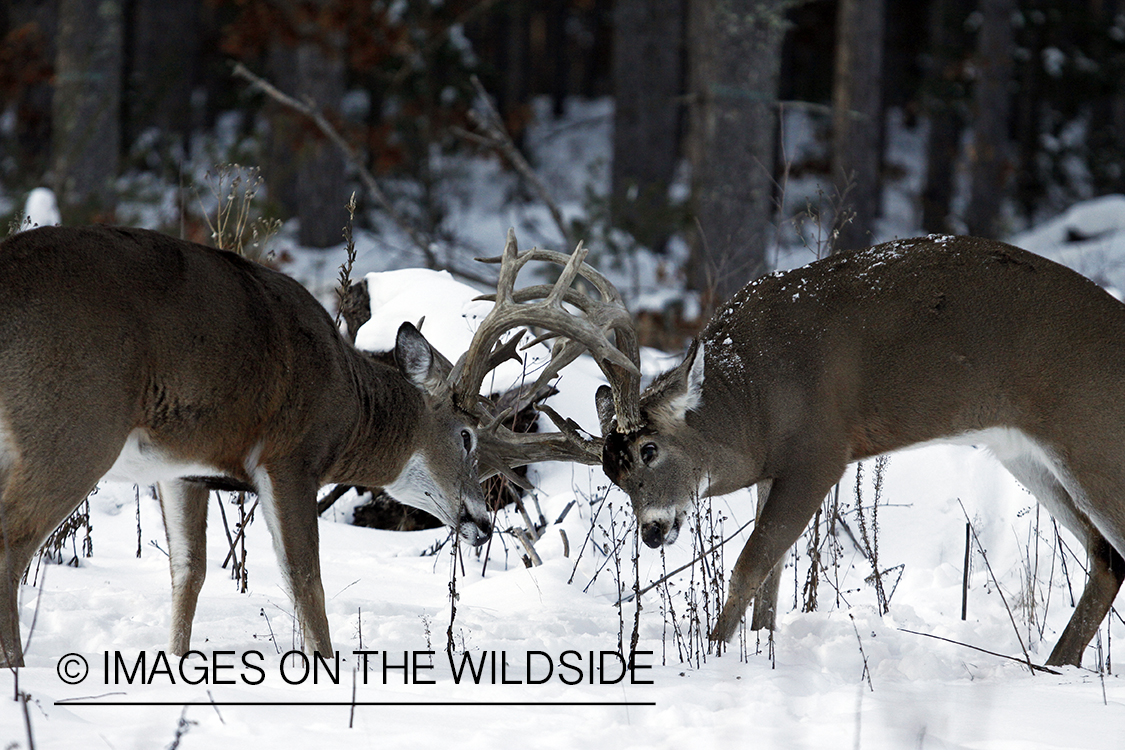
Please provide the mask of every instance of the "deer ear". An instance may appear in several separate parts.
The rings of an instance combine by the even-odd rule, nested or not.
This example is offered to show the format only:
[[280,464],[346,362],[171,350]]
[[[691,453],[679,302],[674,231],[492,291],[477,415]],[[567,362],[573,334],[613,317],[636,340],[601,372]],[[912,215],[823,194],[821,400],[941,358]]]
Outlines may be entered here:
[[653,421],[657,423],[662,431],[671,431],[686,420],[687,413],[698,408],[702,402],[702,387],[704,379],[705,350],[704,343],[700,342],[688,352],[688,360],[683,363],[675,385],[670,385],[669,392],[661,404],[649,407]]
[[689,353],[691,361],[686,370],[684,386],[684,391],[673,399],[671,405],[679,414],[679,418],[683,419],[687,412],[694,410],[702,403],[702,388],[704,377],[705,352],[703,343],[699,342]]
[[437,396],[445,386],[450,367],[448,361],[433,348],[413,324],[405,321],[398,330],[396,338],[395,358],[401,373],[412,384],[432,396]]
[[596,406],[601,430],[603,436],[608,435],[615,430],[616,414],[612,390],[609,385],[602,385],[597,389],[595,397]]

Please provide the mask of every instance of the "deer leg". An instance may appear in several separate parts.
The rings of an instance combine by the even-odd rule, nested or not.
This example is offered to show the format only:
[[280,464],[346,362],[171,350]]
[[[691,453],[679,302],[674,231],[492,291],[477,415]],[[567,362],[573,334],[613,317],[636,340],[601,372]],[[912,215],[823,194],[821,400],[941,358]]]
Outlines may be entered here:
[[1046,662],[1051,666],[1068,665],[1081,666],[1082,655],[1108,612],[1125,578],[1125,560],[1100,534],[1094,531],[1088,544],[1090,567],[1086,585],[1073,614]]
[[167,537],[172,588],[172,611],[169,642],[171,653],[181,656],[189,650],[192,626],[198,598],[206,573],[206,523],[209,492],[205,486],[195,482],[174,481],[158,483],[157,488]]
[[259,496],[273,540],[274,548],[295,608],[295,614],[302,627],[306,651],[332,654],[332,649],[319,563],[318,518],[316,508],[316,488],[308,482],[259,469],[254,476]]
[[1001,462],[1016,479],[1033,493],[1052,513],[1059,522],[1086,543],[1090,567],[1085,588],[1068,623],[1046,662],[1051,666],[1070,665],[1080,666],[1083,653],[1108,612],[1125,577],[1125,560],[1102,535],[1078,508],[1072,496],[1046,465],[1028,456],[1002,457]]
[[33,557],[51,532],[73,511],[89,491],[47,487],[43,489],[42,483],[29,481],[18,465],[0,472],[0,667],[24,666],[20,633],[19,596],[21,581]]
[[729,640],[734,634],[749,604],[773,570],[780,565],[785,554],[801,535],[827,492],[842,474],[846,464],[830,460],[820,465],[810,462],[774,479],[763,508],[759,512],[755,529],[741,553],[733,569],[729,594],[710,637],[713,640]]
[[[754,597],[754,606],[751,624],[751,629],[756,631],[764,629],[771,630],[775,629],[779,592],[780,578],[784,561],[784,556],[770,572],[765,581],[758,590]],[[756,521],[760,520],[762,512],[766,505],[772,484],[772,479],[766,479],[757,484],[757,498]]]

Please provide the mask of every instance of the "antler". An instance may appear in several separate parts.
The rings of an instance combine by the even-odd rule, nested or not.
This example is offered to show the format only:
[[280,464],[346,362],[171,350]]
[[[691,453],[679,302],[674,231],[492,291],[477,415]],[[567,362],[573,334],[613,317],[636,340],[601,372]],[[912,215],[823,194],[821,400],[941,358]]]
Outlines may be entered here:
[[[628,431],[639,426],[639,352],[632,320],[616,288],[602,274],[583,262],[588,252],[580,243],[572,255],[536,248],[520,254],[513,229],[509,231],[502,256],[481,261],[501,264],[496,294],[479,297],[496,303],[478,328],[467,351],[460,357],[448,380],[457,406],[481,419],[482,470],[488,469],[510,475],[506,468],[542,460],[567,460],[593,464],[601,462],[601,439],[583,439],[576,424],[541,406],[560,432],[543,434],[517,434],[500,425],[504,418],[522,407],[566,366],[583,353],[589,350],[612,386],[619,430]],[[479,394],[485,376],[504,359],[514,357],[522,332],[501,344],[499,339],[511,329],[524,326],[546,331],[521,348],[555,338],[550,361],[532,384],[521,387],[510,408],[497,415]],[[536,285],[516,291],[514,286],[520,270],[531,261],[553,262],[563,266],[559,279],[553,285]],[[571,287],[580,275],[600,293],[598,300]],[[564,308],[564,303],[580,311],[578,315]]]

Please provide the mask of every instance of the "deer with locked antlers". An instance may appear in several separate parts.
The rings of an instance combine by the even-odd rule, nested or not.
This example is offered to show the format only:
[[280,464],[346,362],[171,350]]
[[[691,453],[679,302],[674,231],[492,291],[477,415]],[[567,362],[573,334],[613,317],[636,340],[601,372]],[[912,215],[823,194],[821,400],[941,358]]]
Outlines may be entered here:
[[600,462],[609,478],[629,494],[644,543],[651,547],[674,543],[694,500],[758,485],[757,524],[734,566],[728,598],[710,637],[729,641],[755,597],[754,627],[773,627],[780,563],[850,462],[928,441],[945,440],[988,446],[1003,465],[1087,546],[1090,564],[1086,587],[1047,664],[1076,664],[1114,601],[1125,574],[1125,306],[1084,277],[1060,265],[1004,243],[964,237],[929,236],[841,254],[752,282],[720,309],[690,347],[684,361],[640,392],[631,370],[601,357],[608,381],[596,396],[604,439],[588,443],[587,463]]
[[[514,352],[519,335],[499,344],[509,330],[534,324],[585,342],[560,346],[540,377],[540,386],[588,346],[630,366],[591,322],[563,313],[562,303],[577,301],[569,285],[579,272],[581,257],[567,266],[558,286],[514,293],[515,276],[530,257],[516,258],[514,235],[509,237],[494,306],[463,357],[453,366],[408,322],[399,329],[391,365],[348,345],[323,307],[291,278],[238,256],[143,230],[105,227],[49,228],[27,231],[0,242],[0,661],[9,666],[23,665],[18,599],[20,580],[39,545],[103,477],[157,485],[167,536],[173,592],[170,649],[180,655],[189,650],[193,615],[205,572],[205,524],[209,488],[236,489],[257,492],[308,649],[332,652],[319,565],[316,492],[326,482],[385,487],[398,500],[431,512],[475,546],[487,539],[492,528],[479,479],[536,460],[581,458],[589,450],[569,426],[566,434],[516,435],[502,426],[503,418],[479,392],[486,373]],[[629,319],[619,298],[598,302],[583,297],[579,304],[593,319]]]

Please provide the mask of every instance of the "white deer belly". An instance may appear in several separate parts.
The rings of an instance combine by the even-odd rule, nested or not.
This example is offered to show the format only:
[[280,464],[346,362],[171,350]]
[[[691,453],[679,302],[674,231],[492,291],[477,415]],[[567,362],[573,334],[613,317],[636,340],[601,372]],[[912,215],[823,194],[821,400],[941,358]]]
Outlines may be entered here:
[[198,463],[173,460],[150,440],[145,430],[139,428],[132,431],[128,437],[112,467],[104,476],[103,480],[129,482],[144,486],[185,477],[223,477],[223,473],[214,467]]
[[[1084,524],[1076,517],[1076,510],[1089,516],[1090,510],[1087,495],[1065,463],[1050,449],[1017,428],[996,427],[962,434],[945,441],[957,444],[979,446],[988,449],[1047,509],[1053,517],[1073,532],[1081,539],[1085,538]],[[1097,526],[1097,519],[1091,516],[1089,520]],[[1060,487],[1066,494],[1060,494]]]

